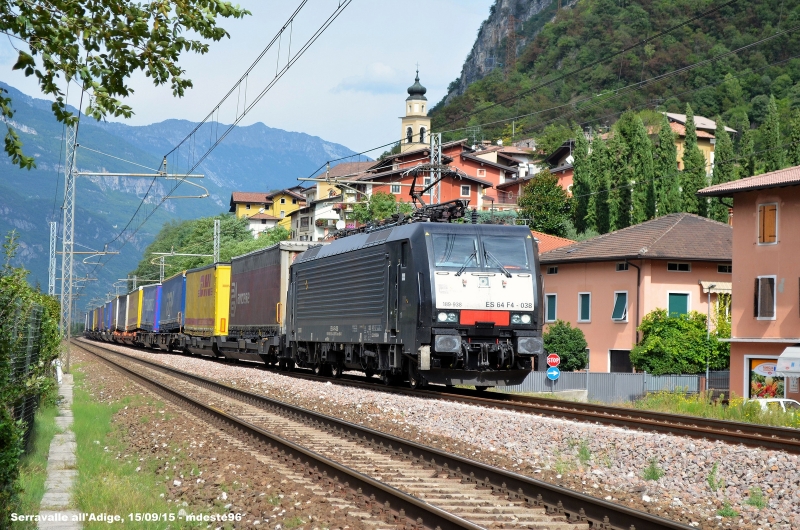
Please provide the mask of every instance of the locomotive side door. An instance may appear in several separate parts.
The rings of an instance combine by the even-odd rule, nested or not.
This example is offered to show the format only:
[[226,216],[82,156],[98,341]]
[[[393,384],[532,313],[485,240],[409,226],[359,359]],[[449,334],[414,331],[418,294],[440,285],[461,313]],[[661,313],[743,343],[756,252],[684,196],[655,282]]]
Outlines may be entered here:
[[[406,240],[390,242],[387,247],[389,257],[388,262],[389,271],[388,278],[388,329],[391,336],[401,343],[405,342],[402,336],[412,332],[414,325],[414,317],[412,309],[415,302],[408,290],[415,287],[410,274],[410,243]],[[407,326],[409,319],[411,319],[411,327]]]

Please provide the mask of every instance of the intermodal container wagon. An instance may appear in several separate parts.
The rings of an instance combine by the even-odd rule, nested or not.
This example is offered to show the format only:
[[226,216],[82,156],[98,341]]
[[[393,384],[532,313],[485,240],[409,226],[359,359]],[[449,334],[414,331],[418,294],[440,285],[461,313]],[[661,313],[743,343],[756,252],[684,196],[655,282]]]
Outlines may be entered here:
[[112,330],[117,331],[125,331],[125,315],[127,304],[127,299],[126,295],[116,296],[113,301]]
[[289,281],[289,268],[298,255],[317,243],[290,241],[284,241],[270,247],[232,258],[231,265],[229,335],[243,338],[262,337],[280,333],[285,325],[286,297]]
[[140,328],[141,317],[142,313],[142,288],[140,287],[127,295],[127,315],[125,329],[127,331],[134,331]]
[[161,302],[162,286],[158,284],[144,286],[142,289],[142,296],[141,329],[150,332],[155,332],[159,331],[158,318]]
[[104,324],[105,320],[104,318],[105,306],[99,306],[96,311],[96,331],[100,332],[104,330]]
[[180,332],[183,328],[185,320],[186,288],[186,275],[184,271],[163,281],[161,287],[161,302],[158,314],[158,325],[160,333]]
[[230,302],[230,289],[231,265],[218,263],[200,268],[186,271],[186,300],[184,332],[188,335],[199,337],[223,336],[228,334],[228,317]]
[[103,326],[104,331],[113,331],[112,323],[113,309],[113,301],[107,301],[104,307],[104,328]]

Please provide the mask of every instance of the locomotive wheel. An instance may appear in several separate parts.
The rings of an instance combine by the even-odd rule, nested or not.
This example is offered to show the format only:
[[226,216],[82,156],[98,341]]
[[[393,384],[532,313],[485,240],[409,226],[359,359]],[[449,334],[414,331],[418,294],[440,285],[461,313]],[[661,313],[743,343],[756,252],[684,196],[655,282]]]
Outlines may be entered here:
[[313,365],[313,374],[317,376],[322,376],[323,374],[323,366],[319,361]]
[[476,385],[475,387],[476,391],[482,392],[486,390],[487,390],[488,386],[478,386]]
[[409,375],[408,373],[409,381],[409,385],[411,389],[417,389],[422,386],[419,377],[419,375],[413,367],[409,365]]
[[365,369],[364,372],[366,377],[368,378],[372,378],[374,375],[374,371],[370,369]]

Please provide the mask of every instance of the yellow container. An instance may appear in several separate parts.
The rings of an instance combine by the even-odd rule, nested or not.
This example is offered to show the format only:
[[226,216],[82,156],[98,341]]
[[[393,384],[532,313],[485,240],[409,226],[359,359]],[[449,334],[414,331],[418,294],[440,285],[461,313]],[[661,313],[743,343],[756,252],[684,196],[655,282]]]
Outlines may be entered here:
[[184,330],[186,334],[196,336],[224,336],[228,334],[230,296],[231,268],[230,264],[215,264],[200,268],[186,271],[186,301]]
[[127,295],[127,306],[125,320],[126,323],[124,329],[127,331],[135,331],[139,329],[141,325],[142,299],[143,292],[141,286]]

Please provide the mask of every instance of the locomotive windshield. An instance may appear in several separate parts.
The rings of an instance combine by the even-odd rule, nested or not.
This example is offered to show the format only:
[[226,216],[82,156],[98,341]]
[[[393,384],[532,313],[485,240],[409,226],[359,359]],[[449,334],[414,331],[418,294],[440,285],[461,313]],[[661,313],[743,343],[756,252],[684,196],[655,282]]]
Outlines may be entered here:
[[436,267],[479,267],[481,259],[480,253],[476,252],[478,245],[477,237],[473,235],[455,234],[433,234],[432,236]]
[[528,254],[526,246],[526,240],[518,237],[494,236],[496,237],[482,237],[485,251],[492,257],[496,259],[495,263],[499,264],[506,269],[512,270],[519,269],[530,269],[529,265]]
[[479,243],[477,235],[457,234],[441,234],[432,234],[432,239],[435,261],[435,267],[455,267],[461,269],[489,268],[497,270],[498,266],[505,272],[524,269],[529,270],[530,266],[526,240],[520,237],[504,236],[482,236]]

